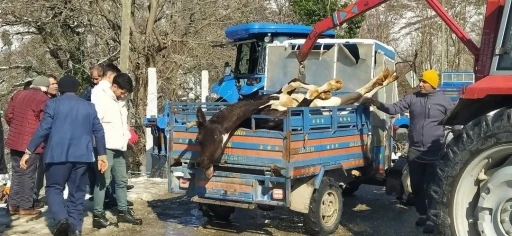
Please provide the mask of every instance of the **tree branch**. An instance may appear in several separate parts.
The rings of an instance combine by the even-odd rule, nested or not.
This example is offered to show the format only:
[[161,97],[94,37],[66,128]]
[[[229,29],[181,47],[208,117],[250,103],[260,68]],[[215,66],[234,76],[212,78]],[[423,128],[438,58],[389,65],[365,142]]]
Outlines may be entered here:
[[153,30],[154,24],[155,24],[158,6],[158,0],[151,0],[150,5],[150,10],[146,26],[146,31],[145,33],[148,38],[151,34]]
[[16,65],[4,66],[0,66],[0,71],[5,71],[10,70],[21,69],[31,71],[36,73],[37,74],[45,74],[44,72],[35,68],[33,67],[35,66],[27,65],[18,64]]

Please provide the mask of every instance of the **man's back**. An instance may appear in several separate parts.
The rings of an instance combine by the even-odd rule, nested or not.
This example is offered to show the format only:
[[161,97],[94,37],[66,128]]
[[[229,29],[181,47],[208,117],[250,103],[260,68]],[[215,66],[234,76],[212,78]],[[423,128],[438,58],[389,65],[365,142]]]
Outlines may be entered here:
[[[94,160],[92,155],[93,151],[92,143],[93,131],[99,123],[93,103],[88,102],[73,94],[65,94],[60,97],[50,100],[47,105],[48,113],[53,116],[51,127],[51,131],[48,138],[45,162],[62,162],[67,161],[86,162],[90,162]],[[46,123],[41,126],[45,127]]]
[[[24,151],[27,145],[38,126],[44,112],[45,103],[50,99],[42,91],[36,88],[30,88],[32,89],[23,90],[16,92],[12,97],[8,105],[5,117],[6,122],[10,128],[5,144],[8,148],[19,151]],[[37,152],[40,153],[43,149],[38,148]]]

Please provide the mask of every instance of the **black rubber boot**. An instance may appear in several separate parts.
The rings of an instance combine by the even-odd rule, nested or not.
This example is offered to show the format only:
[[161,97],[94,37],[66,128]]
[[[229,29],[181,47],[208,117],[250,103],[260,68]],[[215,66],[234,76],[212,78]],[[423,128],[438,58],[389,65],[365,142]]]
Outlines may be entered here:
[[64,219],[57,222],[55,230],[53,234],[55,236],[67,236],[68,234],[69,229],[70,225],[68,219]]
[[421,227],[425,226],[427,222],[427,217],[425,216],[420,216],[415,223],[416,226]]
[[135,218],[130,210],[123,211],[119,210],[117,215],[117,219],[118,223],[128,223],[134,225],[142,225],[142,219]]
[[426,234],[433,234],[435,230],[435,228],[433,222],[429,221],[427,221],[423,229],[423,233]]
[[78,230],[76,231],[70,231],[68,235],[69,236],[82,236],[82,232]]
[[100,229],[108,227],[110,224],[110,223],[104,212],[103,213],[97,214],[93,214],[93,228]]

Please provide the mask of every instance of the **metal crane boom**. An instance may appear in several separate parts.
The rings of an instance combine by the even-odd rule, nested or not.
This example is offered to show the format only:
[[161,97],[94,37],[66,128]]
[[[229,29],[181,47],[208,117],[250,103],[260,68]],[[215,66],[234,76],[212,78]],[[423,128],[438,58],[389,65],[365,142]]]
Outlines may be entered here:
[[[508,75],[490,76],[491,68],[491,63],[497,49],[497,37],[500,26],[503,8],[505,4],[505,0],[487,0],[486,5],[486,9],[480,47],[476,45],[466,32],[460,27],[437,0],[425,0],[428,4],[474,56],[474,63],[473,70],[475,74],[475,84],[464,88],[459,101],[456,107],[446,118],[446,123],[459,124],[463,124],[468,122],[482,114],[503,105],[502,102],[496,102],[496,96],[488,96],[490,95],[508,95],[512,94],[512,76]],[[316,23],[297,55],[297,59],[300,65],[298,73],[304,75],[304,62],[315,45],[321,34],[343,24],[348,21],[356,17],[389,1],[390,0],[357,0],[356,2],[343,9],[336,11],[330,16]],[[472,114],[463,116],[461,111]],[[499,96],[498,99],[504,100]]]
[[[345,8],[337,11],[330,16],[320,21],[313,26],[313,29],[307,38],[304,44],[297,55],[298,62],[302,64],[305,60],[319,38],[321,34],[338,26],[352,19],[389,1],[390,0],[359,0]],[[479,48],[469,36],[455,21],[444,9],[437,0],[425,0],[463,43],[474,56],[478,56],[479,52]]]

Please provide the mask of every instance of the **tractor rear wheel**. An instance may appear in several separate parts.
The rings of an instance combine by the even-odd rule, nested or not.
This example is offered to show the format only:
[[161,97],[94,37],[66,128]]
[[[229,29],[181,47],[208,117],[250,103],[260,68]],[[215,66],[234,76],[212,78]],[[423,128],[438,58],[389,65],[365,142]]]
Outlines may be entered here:
[[460,134],[456,136],[448,143],[439,165],[436,178],[430,188],[430,193],[433,198],[433,204],[429,215],[436,224],[437,235],[449,236],[466,235],[470,236],[483,235],[512,235],[512,157],[512,109],[500,109],[494,113],[490,113],[473,121],[466,126]]

